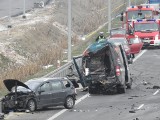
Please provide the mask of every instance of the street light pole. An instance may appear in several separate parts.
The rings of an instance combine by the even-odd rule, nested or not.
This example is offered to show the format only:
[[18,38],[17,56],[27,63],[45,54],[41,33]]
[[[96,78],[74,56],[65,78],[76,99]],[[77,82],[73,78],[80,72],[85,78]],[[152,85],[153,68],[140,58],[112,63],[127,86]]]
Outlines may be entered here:
[[130,8],[131,4],[131,0],[127,1],[129,2],[128,5]]
[[11,13],[12,5],[11,4],[12,0],[9,0],[9,10],[8,8],[9,12],[8,14],[10,15],[8,16],[9,18],[8,28],[11,28],[12,27],[11,22]]
[[27,1],[23,0],[23,14],[22,18],[26,18],[25,12],[26,8],[26,2]]
[[68,62],[71,61],[71,0],[68,0]]
[[111,26],[111,0],[108,0],[108,34],[110,32]]
[[135,0],[135,7],[137,3],[137,0]]

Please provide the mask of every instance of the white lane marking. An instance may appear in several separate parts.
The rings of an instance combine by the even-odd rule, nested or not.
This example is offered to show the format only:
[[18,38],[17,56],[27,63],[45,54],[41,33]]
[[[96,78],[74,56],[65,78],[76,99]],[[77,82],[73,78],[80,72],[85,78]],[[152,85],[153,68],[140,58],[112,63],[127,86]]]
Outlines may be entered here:
[[[46,120],[53,120],[68,110],[69,109],[64,109],[54,115],[48,119]],[[77,100],[75,104],[77,104],[89,96],[89,93],[87,93],[87,94],[83,96],[79,99]]]
[[1,17],[0,20],[3,19],[8,18],[8,16],[3,16],[5,17]]
[[140,109],[145,105],[143,104],[141,104],[137,109],[139,110]]
[[89,97],[90,94],[88,92],[87,94],[83,96],[79,99],[76,101],[75,106],[77,104],[86,98]]
[[153,95],[156,95],[159,91],[158,89]]
[[134,58],[133,61],[134,62],[146,52],[148,50],[144,50]]

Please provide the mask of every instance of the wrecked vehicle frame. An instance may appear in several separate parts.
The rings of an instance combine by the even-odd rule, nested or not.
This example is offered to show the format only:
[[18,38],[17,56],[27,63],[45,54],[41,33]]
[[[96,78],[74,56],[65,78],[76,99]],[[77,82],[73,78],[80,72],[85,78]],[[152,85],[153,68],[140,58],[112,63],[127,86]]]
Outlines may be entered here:
[[[118,93],[125,93],[126,89],[126,87],[129,88],[131,88],[132,82],[130,78],[129,68],[126,55],[125,56],[125,52],[123,49],[121,45],[120,46],[116,46],[104,40],[98,43],[94,43],[87,48],[84,52],[83,55],[75,57],[73,59],[74,64],[80,79],[80,81],[83,87],[88,87],[90,95],[91,94],[99,94]],[[82,68],[78,67],[77,62],[76,64],[76,59],[80,59],[78,58],[82,58]],[[108,54],[108,57],[106,57],[106,54]]]

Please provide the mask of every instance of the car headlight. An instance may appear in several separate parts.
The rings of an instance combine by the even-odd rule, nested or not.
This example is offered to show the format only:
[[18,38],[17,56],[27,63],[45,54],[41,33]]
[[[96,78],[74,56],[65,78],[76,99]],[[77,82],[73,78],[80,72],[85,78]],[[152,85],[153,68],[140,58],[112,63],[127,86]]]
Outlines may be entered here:
[[158,40],[159,39],[159,35],[156,35],[155,38],[155,40]]

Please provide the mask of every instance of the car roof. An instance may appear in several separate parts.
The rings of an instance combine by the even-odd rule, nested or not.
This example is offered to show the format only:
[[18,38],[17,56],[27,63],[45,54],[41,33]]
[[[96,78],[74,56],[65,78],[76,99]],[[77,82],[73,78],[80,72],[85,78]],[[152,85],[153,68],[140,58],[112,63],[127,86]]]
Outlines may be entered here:
[[107,40],[112,39],[127,39],[124,37],[112,37]]
[[42,77],[40,78],[36,78],[28,80],[28,81],[32,81],[41,82],[49,81],[62,80],[69,80],[65,77],[58,77],[50,78],[46,77]]

